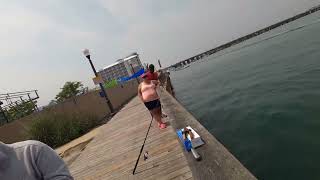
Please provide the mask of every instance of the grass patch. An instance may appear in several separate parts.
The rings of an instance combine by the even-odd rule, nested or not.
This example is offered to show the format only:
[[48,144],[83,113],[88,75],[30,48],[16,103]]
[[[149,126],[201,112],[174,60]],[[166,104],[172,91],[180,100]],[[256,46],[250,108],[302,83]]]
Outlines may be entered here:
[[47,144],[53,148],[55,148],[65,144],[76,138],[77,138],[91,130],[93,128],[101,124],[102,120],[97,117],[97,116],[89,114],[58,114],[51,113],[44,115],[40,116],[34,119],[29,129],[28,128],[28,133],[31,139],[37,140]]

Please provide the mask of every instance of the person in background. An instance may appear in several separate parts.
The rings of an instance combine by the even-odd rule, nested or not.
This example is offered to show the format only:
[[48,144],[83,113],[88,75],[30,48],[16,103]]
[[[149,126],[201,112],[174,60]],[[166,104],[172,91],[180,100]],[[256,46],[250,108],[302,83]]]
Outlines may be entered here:
[[158,81],[159,79],[158,78],[158,74],[159,73],[155,72],[155,68],[153,64],[150,64],[148,67],[148,72],[146,73],[147,77],[149,80],[153,80]]
[[12,144],[5,144],[0,141],[0,179],[3,180],[74,180],[67,167],[63,160],[59,157],[55,151],[45,144],[38,141],[29,140]]
[[161,117],[162,113],[160,99],[157,93],[156,88],[158,84],[158,82],[153,80],[149,80],[147,77],[147,76],[146,72],[145,74],[141,75],[141,77],[143,80],[143,82],[141,82],[138,88],[138,95],[141,100],[145,105],[152,115],[153,117],[158,123],[159,128],[162,129],[166,128],[166,124],[163,122]]

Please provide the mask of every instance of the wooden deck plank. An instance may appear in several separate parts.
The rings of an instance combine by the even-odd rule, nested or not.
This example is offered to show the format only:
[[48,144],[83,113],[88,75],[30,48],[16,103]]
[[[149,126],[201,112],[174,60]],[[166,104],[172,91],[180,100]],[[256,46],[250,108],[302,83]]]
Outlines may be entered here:
[[184,167],[180,169],[172,172],[164,176],[161,176],[163,177],[159,179],[173,179],[177,177],[179,177],[183,179],[187,179],[188,178],[183,178],[183,174],[184,175],[189,172],[191,172],[190,168],[188,167]]
[[169,179],[172,180],[186,180],[192,178],[192,173],[193,172],[189,171],[187,172],[186,172],[176,177]]
[[[159,166],[159,164],[164,163],[166,163],[168,158],[167,159],[168,153],[166,152],[164,152],[160,155],[162,156],[158,156],[155,158],[158,158],[156,163],[155,161],[154,163],[153,159],[156,157],[152,157],[146,161],[145,162],[143,161],[144,160],[140,161],[145,163],[141,163],[136,171],[137,175],[138,174],[141,172],[147,170],[145,169],[150,169]],[[121,176],[125,174],[132,173],[132,165],[130,164],[131,169],[125,169],[123,166],[122,170],[119,170],[117,174],[111,174],[110,177],[116,177]],[[179,154],[173,154],[175,155],[172,158],[184,156],[184,154],[180,152]],[[173,147],[176,148],[178,147]],[[107,178],[110,176],[106,177]],[[173,152],[175,153],[175,151]]]
[[135,98],[119,112],[106,124],[101,127],[99,133],[87,146],[87,147],[69,168],[75,179],[151,179],[156,179],[160,178],[164,179],[177,178],[184,179],[193,178],[182,148],[176,136],[174,129],[170,126],[163,130],[158,129],[157,122],[153,121],[143,152],[148,151],[150,157],[144,162],[142,154],[135,175],[131,175],[142,144],[146,134],[151,118],[150,114],[138,98]]

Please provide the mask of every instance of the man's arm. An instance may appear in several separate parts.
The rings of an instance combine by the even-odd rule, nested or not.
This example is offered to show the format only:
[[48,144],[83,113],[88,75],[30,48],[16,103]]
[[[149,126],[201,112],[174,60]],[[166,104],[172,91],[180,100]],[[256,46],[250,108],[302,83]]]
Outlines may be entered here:
[[159,74],[159,72],[154,72],[155,74],[155,80],[158,82],[156,83],[160,85]]
[[151,80],[151,82],[157,86],[159,85],[159,81],[157,80]]
[[70,173],[65,163],[64,162],[58,155],[54,150],[45,144],[41,143],[39,143],[39,147],[40,149],[36,161],[37,167],[41,174],[42,174],[43,180],[73,180],[73,178]]

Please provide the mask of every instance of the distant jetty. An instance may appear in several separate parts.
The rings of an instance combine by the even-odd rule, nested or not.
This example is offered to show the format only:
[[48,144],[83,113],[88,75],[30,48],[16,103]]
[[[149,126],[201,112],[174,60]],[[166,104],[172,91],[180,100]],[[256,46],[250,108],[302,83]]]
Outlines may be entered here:
[[224,49],[228,48],[232,46],[240,43],[269,31],[286,24],[316,12],[320,10],[320,5],[317,6],[312,8],[306,11],[295,16],[279,22],[277,23],[262,29],[255,32],[242,37],[222,45],[210,50],[204,52],[184,60],[177,63],[167,68],[172,68],[174,69],[180,67],[182,67],[195,61],[202,59],[202,58],[213,54]]

